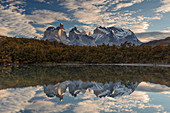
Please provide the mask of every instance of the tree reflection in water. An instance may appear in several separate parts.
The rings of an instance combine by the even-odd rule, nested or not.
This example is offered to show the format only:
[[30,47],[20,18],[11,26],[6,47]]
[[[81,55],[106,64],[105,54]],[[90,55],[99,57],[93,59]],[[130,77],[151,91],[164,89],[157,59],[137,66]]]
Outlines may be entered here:
[[68,80],[81,80],[85,82],[86,81],[95,81],[99,82],[104,83],[111,81],[113,82],[120,81],[125,85],[126,81],[137,82],[143,81],[148,82],[170,86],[170,69],[167,67],[146,67],[140,66],[142,67],[128,66],[107,66],[109,65],[103,66],[92,66],[94,65],[88,66],[79,65],[75,66],[42,66],[44,65],[37,66],[20,65],[16,66],[0,66],[0,89],[11,88],[22,87],[26,87],[30,86],[54,84]]

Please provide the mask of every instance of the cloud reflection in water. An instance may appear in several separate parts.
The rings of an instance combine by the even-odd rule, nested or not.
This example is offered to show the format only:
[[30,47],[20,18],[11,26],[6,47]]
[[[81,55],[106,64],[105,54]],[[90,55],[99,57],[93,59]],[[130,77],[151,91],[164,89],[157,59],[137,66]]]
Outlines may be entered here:
[[[84,84],[90,83],[92,86],[87,90],[83,94],[83,88],[81,89],[82,91],[78,93],[76,97],[72,96],[73,95],[69,92],[69,88],[67,87],[65,92],[64,99],[61,103],[58,98],[51,97],[47,97],[42,86],[32,87],[19,88],[13,89],[8,89],[0,90],[0,112],[2,113],[15,112],[45,112],[43,113],[52,112],[66,112],[64,113],[71,112],[81,113],[90,112],[96,113],[103,112],[122,112],[126,113],[137,112],[143,113],[154,112],[170,112],[170,108],[169,108],[167,103],[170,102],[170,88],[166,86],[157,84],[142,82],[138,85],[136,89],[132,94],[128,95],[121,96],[117,96],[113,98],[107,95],[107,96],[100,98],[95,95],[93,90],[95,89],[94,86],[93,86],[96,83],[98,86],[98,84],[104,88],[105,84],[99,83],[97,82],[81,82]],[[66,81],[62,83],[69,85],[68,83],[72,82],[74,81]],[[124,85],[125,90],[127,88],[128,90],[128,85]],[[122,84],[117,88],[117,89],[121,88],[123,84]],[[116,84],[120,84],[119,82],[116,82]],[[91,92],[89,89],[92,89]],[[154,89],[154,92],[151,91]],[[131,86],[130,83],[129,86]],[[105,83],[108,84],[110,83]],[[114,92],[117,90],[113,91]]]

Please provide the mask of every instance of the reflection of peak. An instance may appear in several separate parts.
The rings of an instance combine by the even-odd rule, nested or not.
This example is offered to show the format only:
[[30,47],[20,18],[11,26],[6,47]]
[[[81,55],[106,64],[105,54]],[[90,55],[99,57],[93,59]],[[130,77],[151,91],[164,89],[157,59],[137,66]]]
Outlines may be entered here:
[[81,92],[84,94],[89,88],[89,91],[93,91],[93,92],[96,96],[101,98],[102,97],[108,96],[109,97],[114,97],[126,95],[130,95],[137,87],[139,84],[138,82],[134,83],[132,81],[131,85],[127,86],[123,84],[120,83],[122,82],[117,82],[115,83],[111,82],[103,84],[98,82],[83,82],[79,80],[80,81],[67,81],[60,83],[59,83],[55,85],[49,85],[44,87],[44,91],[48,97],[52,97],[56,96],[57,97],[61,99],[59,100],[62,100],[67,88],[68,88],[70,94],[75,97]]

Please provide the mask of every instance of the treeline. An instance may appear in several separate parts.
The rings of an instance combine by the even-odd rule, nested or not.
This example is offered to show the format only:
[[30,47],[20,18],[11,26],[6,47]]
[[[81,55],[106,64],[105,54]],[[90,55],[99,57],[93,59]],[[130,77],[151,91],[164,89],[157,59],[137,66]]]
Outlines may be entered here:
[[170,63],[170,46],[162,46],[160,45],[155,47],[145,46],[136,46],[130,43],[126,42],[119,47],[115,46],[104,45],[89,47],[91,46],[71,46],[56,42],[56,41],[51,42],[47,40],[46,41],[40,40],[31,39],[23,38],[16,38],[0,36],[0,62],[1,64],[12,63],[24,63],[28,64],[35,63]]

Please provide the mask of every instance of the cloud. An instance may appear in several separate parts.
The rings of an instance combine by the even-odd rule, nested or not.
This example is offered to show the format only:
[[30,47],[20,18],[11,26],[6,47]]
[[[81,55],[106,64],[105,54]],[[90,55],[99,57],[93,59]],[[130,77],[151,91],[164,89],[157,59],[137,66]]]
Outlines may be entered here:
[[47,98],[43,91],[43,87],[39,86],[35,87],[30,87],[22,88],[12,89],[0,90],[0,108],[1,106],[0,112],[2,113],[27,111],[42,112],[42,113],[53,112],[62,112],[68,108],[71,104],[70,103],[68,104],[62,105],[58,105],[58,103],[53,101],[50,101],[50,98]]
[[[25,10],[23,7],[25,4],[25,2],[21,1],[7,0],[9,1],[0,1],[3,3],[8,3],[6,2],[10,3],[6,5],[2,5],[0,8],[0,30],[4,31],[0,33],[0,35],[11,36],[15,36],[31,38],[32,36],[32,38],[36,36],[38,37],[42,37],[42,34],[37,33],[37,31],[44,32],[43,26],[45,26],[44,28],[50,25],[47,25],[57,21],[62,20],[70,21],[71,19],[67,17],[67,15],[63,13],[59,12],[56,12],[48,10],[36,10],[31,13],[31,15],[27,15],[23,12],[25,12]],[[32,23],[39,24],[43,27],[36,27],[31,24]]]
[[163,13],[170,12],[170,0],[161,0],[161,1],[163,5],[161,5],[158,9],[157,7],[156,12],[162,12]]
[[22,13],[26,10],[22,8],[24,4],[25,6],[26,2],[17,0],[4,0],[0,1],[2,3],[9,3],[3,6],[2,4],[1,7],[1,11],[2,9],[2,8],[7,9],[9,9],[14,12]]
[[169,29],[170,31],[170,27],[166,27],[165,29]]
[[167,28],[164,28],[162,32],[166,33],[170,33],[170,27],[165,27]]
[[44,27],[36,27],[36,30],[42,32],[43,32],[47,29]]
[[54,113],[59,113],[64,111],[69,107],[70,107],[71,104],[59,105],[57,105],[57,103],[50,101],[37,100],[36,99],[33,103],[27,106],[26,106],[25,110],[27,111],[31,111],[45,113],[49,113],[47,112]]
[[[93,113],[91,112],[96,113],[100,113],[100,106],[95,103],[92,102],[94,101],[88,100],[87,101],[83,102],[85,101],[81,102],[79,102],[77,107],[74,108],[74,112],[76,113],[80,113],[81,110],[81,113],[91,113],[89,112]],[[87,108],[88,108],[88,109],[87,110]]]
[[[121,9],[124,8],[129,7],[137,3],[140,3],[144,1],[145,0],[132,0],[132,1],[125,3],[120,3],[116,5],[116,7],[111,11],[116,11]],[[122,0],[120,0],[120,1],[121,1]]]
[[100,1],[92,0],[86,0],[82,2],[81,0],[75,1],[77,0],[66,0],[59,5],[61,5],[68,9],[68,11],[73,11],[73,15],[75,19],[73,19],[81,23],[88,25],[92,24],[95,25],[104,25],[108,22],[105,21],[111,20],[110,15],[112,13],[106,12],[104,12],[108,9],[104,9],[104,6],[109,2],[105,2],[105,0],[98,0]]
[[137,33],[144,32],[148,29],[149,25],[147,22],[143,22],[138,24],[132,25],[130,25],[129,28],[135,33]]
[[[123,8],[129,7],[134,5],[135,4],[143,2],[145,0],[130,0],[132,1],[117,0],[111,1],[113,0],[97,0],[99,1],[93,0],[84,0],[83,2],[80,0],[67,0],[63,1],[59,0],[61,2],[60,5],[65,8],[66,8],[68,12],[71,12],[74,21],[78,21],[80,23],[84,25],[80,26],[80,25],[78,26],[84,28],[88,31],[90,31],[96,27],[101,26],[109,27],[114,26],[128,28],[137,33],[147,31],[149,27],[149,21],[154,20],[159,20],[163,17],[162,16],[161,14],[156,14],[156,12],[154,16],[147,17],[147,16],[140,15],[142,16],[134,16],[138,14],[137,13],[142,11],[142,9],[137,10],[133,11],[133,10],[130,11],[126,9],[127,10],[120,10]],[[87,29],[87,26],[91,26],[91,28]]]
[[0,108],[1,106],[0,112],[2,113],[9,112],[7,113],[12,112],[19,112],[19,111],[24,109],[24,107],[30,104],[28,101],[29,100],[33,97],[34,97],[35,93],[37,92],[34,92],[40,88],[33,87],[35,88],[31,87],[26,87],[28,88],[24,88],[20,89],[19,88],[15,89],[12,89],[0,90],[1,97],[0,100]]
[[78,22],[86,24],[92,24],[97,22],[99,17],[98,13],[92,12],[94,13],[89,13],[89,11],[87,10],[83,10],[81,11],[82,10],[78,11],[75,13],[74,14],[75,19],[76,18]]
[[65,20],[70,21],[71,19],[66,16],[66,14],[60,12],[56,12],[48,10],[36,10],[31,13],[33,15],[26,15],[26,18],[33,22],[37,24],[44,24],[51,23],[55,22],[59,20]]
[[[135,5],[143,2],[145,0],[128,0],[130,1],[124,0],[82,0],[57,0],[57,2],[51,1],[50,0],[50,4],[55,3],[59,3],[55,6],[60,5],[61,10],[54,11],[45,9],[39,10],[41,9],[34,9],[35,7],[28,11],[25,10],[27,2],[23,0],[1,0],[1,3],[6,3],[6,5],[1,5],[0,10],[0,30],[5,31],[1,35],[13,36],[36,37],[34,36],[43,37],[39,32],[43,32],[43,27],[47,27],[49,25],[59,21],[64,20],[68,22],[71,21],[75,22],[80,30],[86,30],[87,32],[91,31],[95,29],[95,27],[102,26],[109,27],[113,26],[126,28],[131,30],[136,33],[140,33],[145,32],[149,29],[150,21],[155,20],[159,20],[163,18],[163,14],[158,12],[162,12],[164,13],[169,12],[169,4],[170,4],[169,0],[162,0],[162,5],[156,9],[156,12],[153,11],[153,16],[141,15],[143,9],[139,8],[138,10],[129,9],[128,7],[135,7]],[[36,0],[36,2],[42,2],[39,4],[49,3],[45,0]],[[144,39],[140,38],[144,41],[155,39],[152,36]],[[68,11],[65,13],[66,9]],[[28,16],[28,12],[30,12]]]
[[2,31],[4,32],[0,34],[2,35],[13,36],[23,35],[21,36],[30,37],[39,36],[41,35],[37,34],[35,29],[30,23],[29,25],[30,20],[27,19],[24,14],[21,14],[20,11],[17,11],[18,7],[16,6],[12,6],[11,8],[11,6],[8,8],[3,7],[5,6],[1,6],[0,9],[0,29],[4,30],[6,31]]
[[22,4],[26,2],[19,0],[1,0],[2,3],[12,3],[10,5]]
[[35,1],[42,2],[47,2],[44,0],[37,0]]
[[136,90],[139,91],[143,91],[147,92],[145,91],[152,92],[165,92],[169,91],[170,93],[170,87],[168,87],[164,85],[155,84],[146,82],[141,82],[137,88]]
[[[145,92],[137,91],[135,91],[132,95],[119,97],[113,98],[109,97],[101,98],[96,98],[88,96],[86,97],[88,98],[82,97],[85,98],[85,99],[80,102],[78,102],[76,106],[73,109],[73,110],[75,113],[79,113],[81,110],[81,113],[92,112],[96,113],[103,112],[123,112],[127,113],[132,112],[156,112],[163,111],[164,109],[162,105],[155,105],[150,103],[150,99],[149,95]],[[82,99],[80,96],[78,99]],[[86,109],[87,108],[89,109]]]
[[[97,98],[95,95],[88,91],[84,94],[80,94],[79,93],[77,97],[72,97],[67,91],[63,101],[61,103],[57,97],[51,98],[47,97],[43,91],[43,87],[42,86],[32,87],[19,88],[13,89],[14,88],[0,90],[0,108],[1,106],[0,112],[4,113],[9,112],[75,112],[79,113],[92,112],[96,113],[103,112],[163,112],[167,110],[161,100],[160,99],[159,104],[155,104],[150,100],[152,99],[156,99],[160,98],[154,95],[152,98],[149,96],[153,96],[143,90],[144,89],[150,88],[150,90],[155,89],[158,93],[163,87],[163,91],[167,91],[167,87],[156,84],[152,84],[144,82],[142,82],[139,86],[140,91],[136,91],[130,95],[113,98],[109,97]],[[164,101],[165,98],[169,98],[167,93],[163,94],[164,93],[160,94]]]
[[[117,13],[109,12],[105,11],[107,10],[106,5],[108,4],[112,4],[112,5],[120,1],[115,2],[111,1],[104,2],[106,1],[104,0],[100,0],[98,1],[94,0],[82,1],[84,2],[73,0],[66,0],[59,5],[61,5],[68,9],[68,11],[72,11],[73,12],[74,20],[79,22],[83,24],[83,25],[78,27],[82,28],[81,27],[88,31],[90,31],[96,27],[101,26],[106,26],[115,25],[120,26],[125,25],[130,22],[132,23],[136,22],[136,19],[130,17],[131,14],[132,16],[132,13],[136,13],[131,11],[122,13],[118,12]],[[89,26],[91,27],[86,27]]]
[[[89,20],[89,18],[87,17],[82,19],[85,21],[81,21],[85,24],[90,24],[88,25],[83,25],[78,27],[80,28],[84,28],[84,29],[89,31],[94,30],[94,28],[99,26],[112,27],[112,26],[121,27],[125,28],[130,29],[134,32],[137,33],[144,32],[148,29],[149,25],[148,22],[144,22],[151,18],[147,17],[147,18],[142,16],[135,18],[136,17],[132,17],[130,16],[136,13],[135,11],[127,11],[125,12],[110,13],[106,13],[99,15],[101,16],[95,16],[93,15],[95,14],[91,14],[94,16],[90,16],[95,18],[92,19],[94,19],[93,21]],[[88,23],[85,22],[87,21]]]
[[[143,103],[147,103],[151,100],[150,99],[146,92],[135,90],[134,94],[133,92],[132,95],[129,96],[132,96],[134,99],[142,101]],[[140,85],[140,84],[139,83],[139,85]],[[139,87],[139,86],[138,85],[138,87]]]
[[163,39],[170,36],[170,32],[162,32],[159,31],[155,32],[146,32],[140,33],[136,33],[136,35],[140,41],[145,42],[151,41],[152,40],[156,40]]
[[41,3],[51,4],[53,1],[40,0],[34,0]]
[[[2,31],[4,32],[0,32],[2,33],[0,35],[7,36],[9,36],[8,33],[13,31],[9,28],[2,26],[0,26],[0,31]],[[1,24],[0,23],[0,25],[1,25]]]

